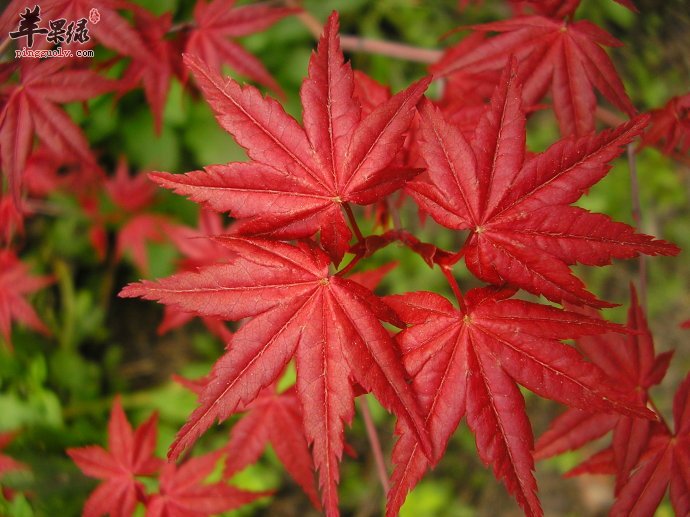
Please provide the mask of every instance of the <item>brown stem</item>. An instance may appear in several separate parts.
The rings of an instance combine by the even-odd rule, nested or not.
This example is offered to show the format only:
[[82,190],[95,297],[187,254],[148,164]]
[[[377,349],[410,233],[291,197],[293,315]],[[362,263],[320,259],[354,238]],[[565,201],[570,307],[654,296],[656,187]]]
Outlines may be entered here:
[[[438,61],[442,55],[443,51],[434,49],[426,49],[404,44],[356,36],[346,35],[341,35],[341,46],[344,51],[361,52],[382,55],[395,58],[430,64]],[[300,21],[304,24],[316,39],[320,38],[323,31],[323,25],[309,13],[304,11],[296,15]],[[294,0],[287,0],[286,5],[293,7],[297,7],[299,3]]]
[[464,300],[464,298],[458,284],[452,272],[451,267],[445,266],[441,266],[441,270],[446,278],[457,300],[459,307],[464,311],[466,310],[466,306]]
[[343,203],[342,205],[347,215],[348,219],[358,241],[359,242],[363,242],[364,238],[358,225],[355,217],[353,213],[352,209],[348,203]]
[[362,256],[361,254],[356,254],[353,258],[345,267],[336,273],[337,276],[343,277],[353,269],[357,263],[361,260]]
[[435,49],[427,49],[399,43],[362,37],[345,35],[341,37],[341,47],[346,51],[370,53],[405,60],[429,64],[435,63],[441,59],[443,51]]
[[[635,151],[633,142],[627,145],[627,156],[630,176],[632,214],[633,219],[638,229],[642,230],[642,212],[640,200],[640,194]],[[647,257],[643,254],[639,254],[639,297],[641,306],[646,313],[647,293]]]
[[618,126],[626,122],[627,120],[614,112],[606,108],[597,105],[595,112],[596,117],[600,120],[605,124],[612,127]]
[[183,22],[177,23],[173,25],[168,29],[167,33],[170,34],[183,31],[194,28],[196,24],[192,21],[187,21]]
[[384,492],[387,495],[389,491],[388,475],[381,446],[376,429],[374,424],[366,397],[359,397],[360,410],[364,421],[367,434],[370,445],[376,464],[378,477]]

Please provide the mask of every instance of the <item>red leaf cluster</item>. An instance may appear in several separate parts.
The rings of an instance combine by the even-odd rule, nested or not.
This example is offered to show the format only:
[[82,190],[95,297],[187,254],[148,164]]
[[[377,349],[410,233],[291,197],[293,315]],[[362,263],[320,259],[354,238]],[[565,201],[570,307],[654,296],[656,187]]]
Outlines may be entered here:
[[[168,465],[155,457],[156,416],[133,431],[117,398],[110,417],[107,449],[95,445],[67,451],[84,473],[102,481],[86,502],[84,515],[131,515],[140,503],[155,516],[206,516],[236,508],[267,494],[246,492],[228,485],[227,479],[259,458],[268,444],[316,507],[338,516],[340,465],[346,446],[344,432],[355,416],[354,397],[369,392],[398,419],[386,514],[393,516],[428,469],[438,464],[463,417],[475,437],[478,454],[528,515],[541,515],[533,460],[577,448],[612,431],[611,445],[573,470],[616,475],[615,515],[651,515],[669,487],[672,506],[682,516],[690,511],[690,376],[681,383],[674,400],[674,429],[664,423],[648,392],[665,374],[672,354],[657,354],[634,290],[626,327],[603,321],[595,310],[613,305],[593,295],[572,269],[575,265],[598,266],[643,255],[676,255],[678,247],[574,204],[610,171],[612,161],[637,138],[675,156],[688,154],[688,95],[677,97],[650,115],[638,115],[605,48],[621,43],[591,21],[574,19],[580,0],[512,1],[514,18],[472,27],[474,33],[446,51],[430,71],[447,85],[440,101],[423,96],[433,77],[425,77],[396,94],[350,66],[342,53],[337,12],[329,17],[301,88],[301,124],[275,100],[220,74],[225,66],[282,96],[281,88],[262,63],[235,40],[259,31],[300,10],[271,4],[236,5],[234,0],[197,0],[190,21],[176,23],[171,12],[159,16],[124,0],[52,0],[41,3],[43,17],[76,19],[97,8],[101,22],[90,25],[95,41],[116,53],[101,69],[128,60],[119,80],[109,80],[81,59],[24,60],[0,64],[0,166],[11,195],[0,197],[0,265],[0,335],[9,344],[13,320],[44,333],[48,330],[24,298],[50,282],[49,277],[32,277],[12,247],[35,200],[57,190],[75,193],[88,222],[90,240],[102,260],[110,253],[113,264],[126,254],[148,276],[147,242],[169,240],[182,253],[178,274],[128,285],[120,294],[165,303],[161,334],[198,316],[227,346],[205,381],[194,384],[199,402],[169,450],[173,461],[215,423],[242,412],[223,450]],[[142,88],[160,133],[167,95],[174,76],[191,90],[188,70],[219,123],[246,150],[249,160],[210,166],[184,174],[162,172],[130,174],[124,159],[110,172],[61,105]],[[446,277],[456,303],[435,292],[413,292],[379,298],[373,290],[395,263],[363,272],[358,266],[394,242],[405,246]],[[150,180],[202,205],[198,228],[183,227],[153,210],[155,187]],[[563,137],[540,154],[526,150],[526,122],[549,98]],[[535,445],[520,387],[569,407]],[[400,208],[411,199],[419,213],[455,233],[451,251],[421,240],[401,222]],[[629,117],[629,122],[596,133],[598,94]],[[0,17],[0,32],[8,33],[24,3],[14,0]],[[289,365],[296,366],[296,384],[279,393],[277,383]],[[463,291],[455,275],[462,264],[480,287]],[[513,297],[520,291],[564,305],[566,309]],[[223,458],[223,481],[203,483]],[[141,477],[158,477],[158,490],[149,494]],[[234,218],[228,226],[216,211]],[[630,0],[615,0],[634,11]]]
[[[533,70],[520,68],[520,59],[495,58],[498,85],[472,128],[459,128],[422,95],[428,81],[421,81],[392,97],[365,76],[355,79],[339,48],[337,17],[333,14],[325,28],[301,90],[304,126],[300,126],[276,101],[263,98],[254,88],[221,79],[194,57],[185,58],[218,121],[246,150],[251,161],[212,166],[188,174],[153,173],[153,180],[213,210],[227,212],[236,219],[228,234],[210,238],[226,250],[221,262],[152,282],[127,285],[120,296],[147,298],[195,315],[242,322],[200,392],[199,404],[169,451],[174,459],[216,421],[254,407],[234,428],[231,442],[243,442],[252,459],[271,437],[266,431],[248,432],[269,415],[256,409],[289,362],[294,360],[298,374],[294,396],[301,407],[301,421],[319,478],[321,500],[327,515],[338,514],[337,484],[344,445],[344,425],[354,417],[353,397],[363,388],[397,416],[400,439],[392,455],[396,465],[387,513],[393,516],[425,471],[439,461],[453,432],[464,415],[476,435],[479,454],[529,515],[541,515],[533,474],[532,433],[517,384],[575,408],[617,413],[646,421],[652,416],[631,389],[620,389],[603,368],[598,368],[561,340],[621,330],[597,318],[510,298],[519,287],[555,301],[603,307],[610,304],[597,299],[569,269],[573,264],[606,265],[614,258],[678,253],[676,246],[638,233],[626,225],[570,205],[608,173],[611,161],[646,127],[644,116],[607,132],[592,134],[587,122],[565,132],[579,134],[560,141],[541,154],[528,155],[525,148],[525,101]],[[344,277],[358,261],[397,240],[411,247],[431,265],[439,264],[458,297],[459,310],[439,294],[415,293],[380,300],[368,289]],[[449,229],[471,231],[462,249],[454,254],[421,242],[404,229],[364,237],[351,206],[373,204],[404,188],[424,211]],[[451,269],[462,257],[475,277],[495,286],[461,293]],[[570,53],[573,40],[543,41],[542,46]],[[578,22],[573,38],[598,35],[587,23]],[[405,329],[392,340],[382,321]],[[350,264],[332,274],[346,252],[355,255]],[[561,39],[561,25],[538,21]],[[593,83],[609,92],[619,87],[605,87],[599,75]],[[591,102],[576,108],[592,112]]]
[[[154,455],[156,442],[157,418],[155,413],[134,431],[128,422],[118,396],[114,402],[108,426],[108,450],[96,445],[70,449],[66,451],[85,475],[103,480],[87,499],[83,512],[84,517],[98,517],[105,515],[128,517],[133,514],[137,505],[142,502],[147,508],[146,516],[206,517],[237,508],[267,494],[248,492],[236,488],[224,482],[204,483],[223,456],[219,453],[211,453],[188,460],[179,466],[172,463],[165,463]],[[149,494],[139,477],[157,476],[159,481],[158,493]]]

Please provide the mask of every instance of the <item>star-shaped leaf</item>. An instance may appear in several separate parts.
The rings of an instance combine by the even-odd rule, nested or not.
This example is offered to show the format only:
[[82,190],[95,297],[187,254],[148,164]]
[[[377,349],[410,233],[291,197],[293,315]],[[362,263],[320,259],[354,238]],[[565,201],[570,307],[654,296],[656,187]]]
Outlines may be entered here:
[[674,432],[664,427],[647,442],[647,446],[642,452],[640,461],[632,468],[630,477],[625,480],[624,484],[610,513],[611,517],[620,517],[634,515],[653,515],[658,507],[666,491],[670,486],[670,500],[677,516],[690,514],[690,373],[679,387],[674,397],[673,412],[675,427]]
[[49,330],[39,318],[32,306],[25,300],[25,296],[38,290],[53,282],[52,278],[46,276],[38,277],[30,275],[27,266],[19,260],[15,253],[8,249],[0,249],[0,336],[11,349],[11,325],[13,320],[17,321],[38,332],[48,334]]
[[498,285],[508,283],[557,302],[565,301],[601,307],[609,305],[594,297],[568,267],[577,263],[600,266],[611,262],[612,258],[630,258],[642,253],[650,255],[675,255],[680,251],[675,245],[635,232],[630,226],[613,221],[606,216],[571,206],[585,191],[604,177],[610,169],[609,163],[645,126],[647,118],[639,118],[612,130],[579,138],[562,139],[542,153],[527,158],[525,150],[525,117],[522,108],[519,82],[513,65],[507,69],[469,144],[458,128],[445,121],[441,113],[428,102],[421,102],[421,132],[420,153],[427,165],[428,181],[416,180],[408,184],[408,190],[422,208],[441,224],[449,228],[470,230],[471,234],[463,249],[466,264],[472,273],[484,281]]
[[243,506],[259,498],[270,494],[270,492],[251,492],[239,489],[221,481],[213,483],[202,483],[210,476],[221,457],[218,453],[213,452],[202,456],[191,458],[179,466],[171,462],[163,465],[159,479],[159,492],[151,496],[147,503],[146,517],[211,517]]
[[347,249],[352,234],[345,221],[342,206],[347,203],[370,204],[396,190],[419,171],[388,167],[404,142],[405,132],[415,113],[415,106],[430,80],[422,80],[396,95],[362,119],[359,103],[355,100],[352,68],[344,60],[339,41],[337,15],[333,13],[309,65],[309,75],[301,89],[304,129],[275,101],[265,98],[252,86],[242,87],[232,80],[223,80],[195,58],[188,56],[185,61],[195,73],[198,82],[218,121],[246,150],[252,162],[210,166],[201,171],[178,175],[158,173],[151,176],[158,183],[218,211],[226,211],[239,220],[233,230],[241,234],[261,235],[284,239],[307,237],[320,231],[321,243],[337,264]]
[[474,26],[476,31],[500,33],[467,52],[460,54],[450,50],[432,69],[433,73],[442,75],[455,74],[479,78],[485,73],[503,70],[514,55],[519,61],[518,75],[524,86],[521,95],[526,106],[536,105],[550,91],[556,115],[563,135],[586,135],[595,129],[595,109],[597,105],[595,90],[599,91],[607,100],[629,115],[633,115],[635,110],[611,61],[601,45],[617,46],[621,43],[599,27],[586,20],[572,22],[540,16],[525,16],[509,20]]
[[281,89],[262,63],[233,39],[262,31],[287,16],[299,12],[299,8],[275,7],[265,4],[236,6],[236,0],[214,0],[210,2],[200,0],[195,3],[194,14],[194,25],[187,40],[185,52],[197,57],[216,73],[221,73],[224,63],[240,74],[279,93]]
[[[646,448],[658,425],[650,421],[623,415],[611,415],[589,410],[571,408],[556,419],[535,444],[535,459],[541,459],[582,447],[613,430],[612,445],[575,468],[568,475],[609,472],[617,475],[616,493],[621,489]],[[647,404],[649,389],[660,383],[665,374],[672,355],[671,351],[656,355],[652,337],[643,311],[638,301],[635,289],[631,285],[631,303],[628,313],[627,328],[632,332],[626,336],[616,333],[582,337],[577,340],[578,348],[620,386],[636,392],[641,403]],[[603,461],[607,457],[610,465],[605,468]]]
[[329,515],[337,515],[338,466],[342,456],[344,424],[353,420],[354,382],[373,393],[382,405],[406,422],[425,450],[429,452],[429,441],[418,407],[392,339],[379,320],[400,323],[395,314],[367,289],[361,285],[328,272],[329,257],[311,242],[301,242],[296,246],[268,240],[224,237],[218,239],[233,252],[234,258],[227,263],[202,268],[197,272],[181,273],[157,282],[145,281],[127,286],[120,294],[126,297],[141,296],[202,315],[234,320],[250,318],[233,336],[225,354],[214,366],[209,382],[201,394],[199,407],[194,411],[171,447],[170,456],[174,459],[216,420],[224,420],[254,399],[278,377],[294,355],[297,368],[297,395],[302,405],[304,427],[319,474],[323,505]]
[[493,469],[495,476],[503,481],[527,515],[542,515],[537,497],[532,454],[533,442],[532,432],[518,384],[541,396],[575,407],[651,417],[651,413],[637,400],[634,392],[620,392],[601,370],[587,361],[573,348],[560,342],[565,339],[616,329],[611,324],[579,314],[524,301],[507,299],[514,291],[485,288],[470,291],[466,297],[464,309],[458,310],[440,295],[424,292],[387,297],[386,301],[411,326],[395,337],[402,351],[405,366],[414,379],[414,387],[424,411],[434,451],[432,464],[421,452],[402,423],[398,430],[403,434],[392,452],[395,466],[386,515],[395,516],[408,491],[414,487],[427,469],[439,461],[451,436],[464,416],[474,434],[480,458]]
[[17,198],[26,161],[33,147],[34,135],[57,156],[68,156],[95,167],[95,160],[83,133],[57,104],[85,100],[115,89],[116,83],[102,77],[90,70],[69,67],[70,59],[50,59],[42,61],[28,59],[21,62],[19,83],[3,85],[0,89],[8,98],[0,113],[0,151],[2,158],[0,165],[7,176],[10,188]]
[[162,461],[153,456],[156,439],[157,416],[155,414],[134,431],[127,420],[118,397],[113,405],[108,426],[108,450],[98,446],[90,446],[68,449],[67,453],[82,471],[88,476],[103,480],[86,501],[83,513],[85,517],[97,517],[108,513],[114,517],[131,517],[138,501],[144,502],[144,486],[135,476],[153,475],[161,467]]

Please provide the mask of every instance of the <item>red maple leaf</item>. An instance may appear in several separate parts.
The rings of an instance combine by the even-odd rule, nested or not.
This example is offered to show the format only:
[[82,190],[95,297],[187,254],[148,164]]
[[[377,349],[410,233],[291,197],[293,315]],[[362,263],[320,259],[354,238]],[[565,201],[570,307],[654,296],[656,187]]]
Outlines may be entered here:
[[[231,256],[227,249],[216,241],[207,237],[220,235],[228,230],[223,225],[221,217],[218,213],[205,210],[200,211],[198,228],[178,227],[176,231],[170,233],[168,237],[185,258],[180,265],[180,269],[186,271],[194,271],[200,267],[220,262],[226,262]],[[195,313],[182,311],[170,305],[165,305],[163,318],[157,329],[159,335],[186,324],[195,317]],[[211,333],[215,335],[225,343],[229,342],[232,334],[221,318],[201,317],[202,321]]]
[[40,61],[31,59],[22,60],[19,67],[20,79],[18,84],[10,83],[0,87],[0,93],[8,97],[0,113],[0,152],[2,156],[1,166],[8,178],[10,189],[18,196],[23,171],[33,146],[34,134],[38,135],[39,140],[57,156],[71,156],[73,160],[81,161],[93,167],[97,167],[84,134],[56,104],[85,100],[115,89],[116,83],[100,76],[93,71],[67,67],[73,61],[65,58]]
[[415,113],[415,106],[430,81],[425,79],[400,92],[363,119],[359,104],[353,96],[353,74],[349,63],[345,63],[339,42],[337,16],[335,12],[330,18],[309,67],[309,75],[301,89],[304,129],[272,99],[264,99],[256,89],[250,86],[243,88],[231,79],[224,80],[210,72],[198,59],[187,56],[187,64],[195,72],[198,82],[218,121],[246,150],[252,161],[210,166],[204,170],[180,175],[157,173],[151,176],[158,183],[218,211],[227,211],[238,220],[234,227],[234,232],[285,239],[308,237],[320,231],[321,243],[337,264],[348,248],[352,234],[346,223],[342,208],[350,210],[349,203],[370,204],[401,187],[418,170],[389,167],[404,142],[405,132]]
[[208,3],[204,0],[199,0],[194,7],[194,24],[186,44],[185,52],[195,56],[205,63],[209,68],[217,73],[221,73],[223,65],[227,64],[238,73],[277,92],[281,92],[280,87],[259,60],[234,41],[234,39],[264,30],[283,18],[300,11],[299,9],[272,6],[264,4],[235,6],[236,0],[214,0]]
[[24,297],[52,283],[52,278],[46,276],[36,277],[29,274],[27,266],[21,262],[14,252],[8,249],[0,249],[0,336],[11,349],[11,324],[14,319],[32,329],[45,334],[50,332]]
[[84,517],[97,517],[108,513],[113,517],[129,517],[133,514],[136,504],[145,500],[144,485],[134,476],[148,476],[158,472],[163,462],[153,456],[155,447],[156,437],[157,414],[153,415],[133,432],[122,408],[120,399],[118,396],[114,401],[108,425],[108,450],[98,446],[90,446],[68,449],[67,453],[82,471],[88,476],[103,480],[86,501],[83,511]]
[[[117,260],[121,259],[125,254],[129,254],[137,267],[143,272],[149,272],[149,259],[147,249],[147,242],[162,242],[179,231],[180,227],[171,221],[167,216],[150,212],[149,207],[153,203],[156,187],[148,178],[147,174],[142,172],[130,176],[126,160],[120,159],[114,176],[105,181],[104,188],[112,202],[119,210],[114,214],[94,214],[94,222],[90,231],[92,244],[101,258],[105,255],[106,236],[105,222],[113,222],[119,225],[114,253]],[[85,198],[83,204],[88,213],[96,210],[92,198]]]
[[631,392],[619,391],[602,371],[560,340],[605,332],[616,328],[606,322],[575,313],[524,301],[507,299],[515,290],[485,288],[471,290],[466,296],[465,307],[459,310],[443,297],[431,292],[410,293],[385,299],[410,327],[395,337],[403,353],[404,365],[414,380],[414,387],[424,411],[433,447],[433,463],[424,456],[403,423],[398,429],[402,434],[393,451],[393,460],[396,465],[388,498],[387,516],[396,515],[407,494],[417,483],[426,470],[440,460],[452,435],[463,416],[475,436],[479,456],[485,464],[492,466],[495,476],[503,481],[527,515],[541,515],[534,470],[532,432],[518,384],[541,396],[575,407],[619,412],[630,415],[651,415]]
[[[613,430],[611,447],[603,450],[569,472],[568,476],[590,473],[611,473],[617,476],[616,493],[620,490],[643,453],[659,424],[645,420],[622,415],[610,415],[590,410],[570,409],[552,423],[547,431],[540,437],[535,446],[535,459],[541,459],[579,448]],[[635,291],[631,285],[631,303],[628,313],[627,328],[632,332],[627,335],[609,334],[579,338],[577,342],[579,349],[622,388],[636,392],[641,403],[646,404],[648,400],[648,392],[651,387],[660,383],[666,373],[672,354],[668,352],[656,355],[652,337]]]
[[[304,431],[301,406],[294,385],[280,394],[277,390],[278,383],[274,383],[265,389],[242,410],[246,413],[233,427],[230,433],[229,441],[225,448],[227,455],[224,471],[224,478],[228,479],[249,465],[255,463],[270,443],[278,457],[295,481],[300,485],[316,508],[320,509],[319,497],[315,488],[311,456]],[[208,382],[207,378],[192,380],[174,375],[175,380],[198,395],[202,393]]]
[[410,182],[407,189],[422,208],[441,224],[451,229],[470,229],[470,234],[462,252],[469,270],[480,279],[496,285],[508,283],[557,302],[564,301],[601,307],[608,305],[588,292],[582,282],[571,273],[569,266],[577,263],[599,266],[610,263],[612,258],[630,258],[642,253],[650,255],[674,255],[680,251],[675,245],[635,232],[630,226],[613,221],[606,216],[571,206],[585,191],[605,176],[611,167],[607,164],[645,127],[646,118],[639,118],[612,130],[579,138],[562,139],[541,154],[525,157],[525,118],[521,103],[520,86],[513,67],[506,68],[499,86],[468,145],[459,129],[445,121],[440,112],[427,101],[421,103],[420,153],[427,165],[428,180],[421,179]]
[[134,10],[136,27],[148,51],[134,56],[122,79],[130,88],[136,88],[140,82],[143,86],[145,95],[153,115],[156,134],[161,132],[163,111],[170,86],[171,79],[176,67],[175,61],[179,61],[180,57],[172,42],[166,39],[172,24],[172,13],[165,13],[158,18],[144,9],[136,7]]
[[523,85],[522,98],[526,106],[534,106],[550,91],[556,115],[563,135],[585,135],[595,129],[596,89],[610,102],[630,116],[634,114],[635,110],[611,61],[601,45],[618,46],[622,44],[599,27],[585,20],[571,22],[539,16],[528,16],[471,27],[476,31],[501,33],[487,39],[467,52],[459,53],[449,49],[444,57],[430,69],[438,75],[458,74],[480,89],[487,73],[500,72],[510,63],[511,56],[515,56],[519,62],[518,74]]
[[29,211],[22,199],[17,203],[13,196],[7,195],[0,195],[0,245],[8,245],[16,234],[22,234],[24,230],[24,215]]
[[429,442],[414,395],[406,381],[406,375],[388,331],[382,325],[380,320],[400,323],[394,313],[367,289],[361,285],[328,272],[329,257],[311,242],[301,242],[296,246],[267,240],[224,237],[218,239],[233,252],[234,258],[228,263],[201,268],[198,273],[181,273],[157,282],[145,281],[127,286],[119,295],[155,300],[203,315],[235,320],[251,317],[233,336],[225,354],[214,366],[209,382],[200,396],[200,406],[194,411],[171,447],[170,456],[174,459],[216,420],[224,420],[254,399],[278,377],[293,355],[297,366],[297,395],[302,405],[304,427],[319,474],[324,506],[329,515],[337,514],[338,465],[342,456],[344,424],[353,418],[353,384],[357,383],[408,424],[427,452]]
[[611,517],[621,517],[633,515],[653,515],[670,485],[670,499],[676,515],[683,516],[690,514],[690,375],[689,373],[679,387],[674,397],[673,412],[675,430],[671,431],[668,426],[659,426],[660,430],[648,441],[647,445],[641,453],[639,462],[630,471],[630,476],[625,481],[610,512]]
[[645,146],[656,146],[665,154],[672,156],[676,152],[683,154],[690,152],[690,93],[675,97],[668,101],[664,107],[650,112],[651,116],[650,125],[643,137],[641,144]]
[[146,517],[210,517],[245,505],[259,498],[270,494],[270,492],[250,492],[239,489],[224,482],[208,483],[202,483],[211,474],[221,458],[220,453],[213,452],[202,456],[189,459],[179,466],[173,463],[167,463],[162,467],[159,479],[159,492],[151,496],[146,505]]
[[266,448],[270,444],[281,462],[292,477],[302,488],[316,508],[320,509],[319,497],[315,487],[311,455],[309,451],[307,438],[304,433],[301,405],[295,389],[291,388],[282,393],[278,393],[275,386],[268,386],[246,407],[246,413],[232,428],[229,441],[226,446],[227,458],[223,477],[228,478],[248,465],[255,463]]

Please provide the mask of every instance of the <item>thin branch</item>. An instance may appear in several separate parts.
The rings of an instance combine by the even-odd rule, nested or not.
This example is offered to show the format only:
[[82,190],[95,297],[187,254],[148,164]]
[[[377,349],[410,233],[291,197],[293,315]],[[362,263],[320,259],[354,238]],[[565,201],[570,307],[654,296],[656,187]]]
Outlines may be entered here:
[[457,300],[459,306],[464,312],[466,309],[466,307],[463,295],[455,278],[450,267],[445,266],[441,266],[441,270],[446,278]]
[[[632,216],[637,228],[641,230],[643,221],[640,199],[640,194],[634,143],[627,144],[627,155],[630,177]],[[647,256],[643,254],[639,254],[639,292],[640,304],[646,313],[647,295]]]
[[[443,51],[435,49],[426,49],[409,45],[393,42],[349,35],[341,35],[341,46],[344,51],[359,52],[381,55],[411,61],[430,64],[436,62],[441,58]],[[306,11],[304,11],[296,15],[317,40],[323,32],[323,26],[316,18]],[[287,0],[286,5],[293,7],[297,7],[299,3],[294,0]]]
[[596,117],[602,122],[608,126],[615,127],[620,125],[628,121],[628,119],[624,118],[612,111],[606,108],[597,105],[595,112]]
[[364,422],[371,449],[376,463],[378,477],[385,495],[387,495],[389,491],[388,475],[381,446],[375,426],[372,417],[366,397],[359,397],[359,403],[360,409]]
[[348,203],[343,203],[342,205],[347,215],[348,219],[358,241],[359,242],[364,241],[364,238],[359,227],[351,207]]
[[345,35],[341,37],[341,43],[343,50],[347,51],[368,53],[421,63],[432,64],[439,61],[444,51],[433,49],[427,49],[399,43],[354,36]]
[[337,272],[336,275],[342,277],[349,273],[362,258],[362,254],[356,254],[350,262],[342,269]]
[[172,34],[177,32],[181,32],[186,30],[193,29],[197,24],[193,21],[187,21],[183,22],[180,22],[173,25],[168,29],[167,34]]

